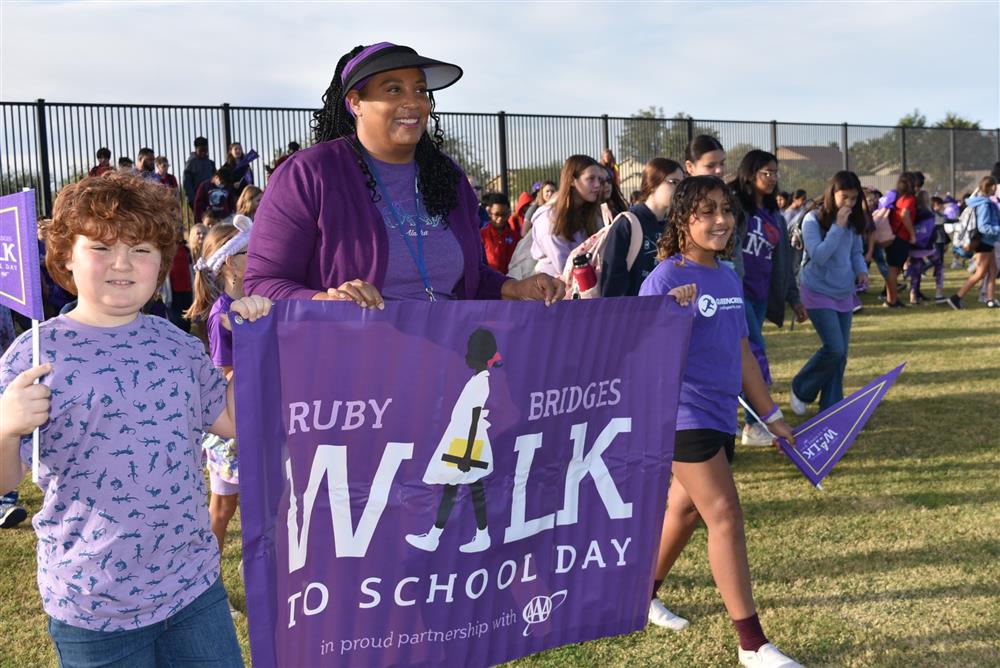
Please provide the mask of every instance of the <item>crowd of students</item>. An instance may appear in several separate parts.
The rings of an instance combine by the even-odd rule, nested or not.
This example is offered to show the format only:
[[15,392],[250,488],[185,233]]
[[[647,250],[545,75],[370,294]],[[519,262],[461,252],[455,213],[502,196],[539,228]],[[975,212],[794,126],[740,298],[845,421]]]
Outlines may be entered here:
[[[441,147],[429,91],[457,82],[461,69],[384,42],[344,54],[316,117],[317,145],[284,158],[264,194],[253,183],[253,154],[232,143],[222,168],[208,158],[205,138],[197,138],[183,174],[184,202],[200,215],[188,231],[180,228],[181,197],[166,160],[143,148],[136,163],[110,168],[110,151],[102,148],[91,176],[62,190],[42,231],[48,319],[41,325],[46,363],[32,368],[29,333],[4,342],[0,368],[0,488],[15,489],[32,457],[29,433],[43,424],[40,485],[46,493],[34,523],[38,534],[39,586],[52,638],[65,665],[120,658],[149,666],[197,647],[185,660],[239,666],[240,657],[218,563],[227,528],[238,505],[238,460],[234,434],[233,362],[229,312],[251,320],[267,315],[272,298],[346,299],[366,308],[383,308],[385,300],[536,299],[551,304],[564,298],[661,296],[697,310],[680,396],[673,471],[649,611],[651,623],[678,631],[689,625],[662,602],[657,592],[702,519],[708,528],[708,562],[739,639],[739,661],[746,666],[798,666],[766,639],[754,603],[740,503],[730,467],[735,451],[739,400],[747,406],[741,440],[746,445],[770,445],[776,436],[795,441],[772,394],[763,322],[783,324],[789,307],[798,323],[810,319],[822,344],[791,381],[791,410],[803,416],[816,401],[823,410],[840,400],[858,291],[867,289],[871,262],[885,275],[885,305],[898,308],[898,275],[907,269],[912,304],[920,302],[923,271],[942,268],[948,242],[974,265],[972,276],[947,303],[960,309],[962,297],[982,282],[988,307],[995,307],[998,164],[965,204],[927,198],[919,173],[904,173],[891,193],[869,192],[849,170],[833,174],[820,198],[779,192],[779,160],[757,149],[745,154],[727,183],[725,147],[711,135],[693,138],[680,161],[661,156],[646,163],[631,206],[623,199],[614,155],[568,157],[557,181],[539,181],[512,206],[503,193],[477,194]],[[0,509],[4,527],[23,521],[27,514],[9,494]],[[211,498],[206,510],[202,452],[207,453]]]

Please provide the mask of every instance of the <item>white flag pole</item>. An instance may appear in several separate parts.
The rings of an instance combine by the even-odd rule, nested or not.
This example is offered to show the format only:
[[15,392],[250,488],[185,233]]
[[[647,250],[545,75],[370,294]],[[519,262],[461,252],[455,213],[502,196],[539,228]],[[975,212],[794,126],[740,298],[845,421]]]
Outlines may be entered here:
[[[40,428],[36,427],[33,431],[32,438],[32,481],[37,484],[39,479],[40,439]],[[40,342],[39,321],[32,319],[32,366],[38,366],[41,364],[40,355]],[[41,382],[37,378],[34,383]]]
[[[778,437],[769,430],[766,423],[762,420],[743,398],[742,396],[738,396],[739,402],[747,412],[760,423],[772,438],[777,439]],[[815,483],[815,487],[820,491],[824,491],[822,485],[819,483]]]

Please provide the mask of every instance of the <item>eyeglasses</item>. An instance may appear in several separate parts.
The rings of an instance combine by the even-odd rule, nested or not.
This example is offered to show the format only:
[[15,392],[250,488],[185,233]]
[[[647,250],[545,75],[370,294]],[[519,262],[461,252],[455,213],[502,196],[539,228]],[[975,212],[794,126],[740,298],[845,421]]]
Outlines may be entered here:
[[766,179],[772,178],[777,179],[779,176],[779,171],[759,170],[757,173]]

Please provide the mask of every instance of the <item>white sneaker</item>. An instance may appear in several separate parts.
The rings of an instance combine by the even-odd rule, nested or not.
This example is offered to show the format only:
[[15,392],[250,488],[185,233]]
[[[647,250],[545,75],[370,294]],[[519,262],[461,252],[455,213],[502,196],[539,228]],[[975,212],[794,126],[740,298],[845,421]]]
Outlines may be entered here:
[[648,615],[649,622],[657,626],[675,631],[680,631],[684,629],[689,625],[689,621],[671,612],[665,606],[658,598],[654,598],[651,602]]
[[741,442],[743,446],[769,446],[773,443],[774,438],[760,422],[749,424],[743,428]]
[[792,410],[796,415],[803,416],[807,413],[807,404],[796,396],[793,390],[790,389],[790,406]]
[[459,547],[459,550],[464,553],[475,553],[487,550],[491,544],[491,539],[487,528],[482,530],[477,529],[475,536],[471,541]]
[[419,549],[431,552],[435,551],[438,546],[442,530],[436,527],[432,527],[428,533],[424,534],[409,534],[404,538],[409,544]]
[[803,668],[802,665],[780,652],[772,643],[766,643],[755,652],[740,648],[738,653],[740,664],[747,668]]

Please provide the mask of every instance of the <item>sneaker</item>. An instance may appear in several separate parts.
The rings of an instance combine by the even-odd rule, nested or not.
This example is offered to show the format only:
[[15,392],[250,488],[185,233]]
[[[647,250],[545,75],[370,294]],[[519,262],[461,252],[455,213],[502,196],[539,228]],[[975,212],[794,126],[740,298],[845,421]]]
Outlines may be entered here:
[[11,528],[16,526],[25,520],[28,515],[27,511],[22,507],[14,503],[7,501],[0,501],[0,528]]
[[234,607],[230,601],[229,606],[229,611],[232,619],[235,620],[243,616],[241,612]]
[[948,300],[947,296],[941,295],[937,295],[935,298],[935,302],[938,304],[945,304]]
[[794,390],[790,390],[790,407],[795,414],[799,416],[804,416],[807,412],[807,404],[795,395]]
[[960,310],[964,308],[964,306],[961,298],[957,295],[953,295],[947,299],[947,303],[955,310]]
[[648,616],[649,622],[657,626],[675,631],[680,631],[684,629],[689,625],[689,621],[671,612],[665,606],[657,597],[651,600]]
[[746,424],[742,432],[741,444],[745,446],[769,446],[773,443],[774,438],[766,429],[763,425],[759,423]]
[[854,306],[853,305],[852,311],[853,313],[857,313],[863,310],[863,304],[859,303]]
[[472,540],[467,543],[460,546],[459,550],[464,553],[475,553],[484,551],[490,548],[491,542],[490,535],[487,529],[479,530],[477,529],[476,533]]
[[988,301],[984,293],[980,293],[979,298],[978,296],[978,301],[985,304]]
[[743,650],[741,647],[738,653],[740,664],[747,668],[803,668],[802,665],[782,653],[772,643],[766,643],[756,651]]

